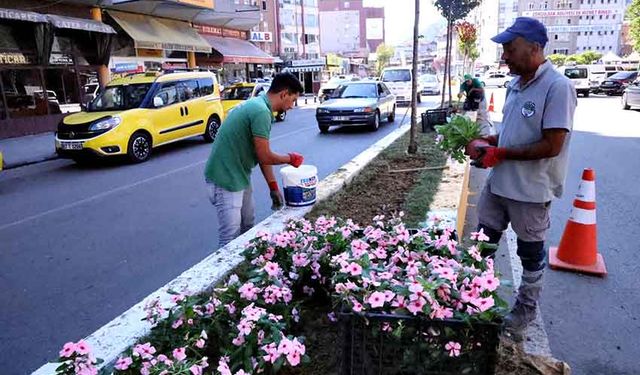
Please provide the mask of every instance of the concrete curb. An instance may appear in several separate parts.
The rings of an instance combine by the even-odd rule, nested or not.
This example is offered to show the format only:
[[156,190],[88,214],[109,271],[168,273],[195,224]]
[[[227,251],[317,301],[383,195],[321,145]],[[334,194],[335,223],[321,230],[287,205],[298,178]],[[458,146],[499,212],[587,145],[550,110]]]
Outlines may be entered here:
[[[56,154],[55,154],[47,156],[43,156],[29,160],[23,160],[18,162],[12,163],[7,163],[5,159],[5,164],[3,169],[7,170],[21,167],[40,163],[53,160],[59,159],[58,155]],[[1,167],[0,170],[2,169]]]
[[[273,232],[282,230],[287,220],[301,218],[313,208],[311,206],[302,208],[285,208],[269,216],[250,230],[203,260],[145,298],[140,302],[87,337],[85,339],[92,349],[95,356],[104,360],[99,369],[108,368],[114,363],[118,356],[151,330],[151,324],[141,320],[145,317],[144,306],[157,298],[167,310],[174,305],[170,299],[169,290],[186,291],[193,293],[205,292],[211,288],[242,262],[243,258],[241,254],[245,244],[262,231]],[[396,140],[402,136],[410,129],[410,125],[403,125],[377,142],[320,182],[317,189],[317,200],[322,201],[334,194],[347,184],[372,160]],[[55,363],[47,363],[32,373],[36,375],[52,375],[59,364]]]

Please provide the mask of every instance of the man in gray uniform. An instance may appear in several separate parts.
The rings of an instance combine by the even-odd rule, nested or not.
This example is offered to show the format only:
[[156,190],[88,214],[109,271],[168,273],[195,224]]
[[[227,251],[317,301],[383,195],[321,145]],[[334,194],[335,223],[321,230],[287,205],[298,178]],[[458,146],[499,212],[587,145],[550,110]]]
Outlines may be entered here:
[[536,310],[542,287],[546,253],[544,246],[545,234],[550,225],[549,209],[552,198],[561,196],[567,168],[569,143],[575,109],[577,102],[575,89],[569,79],[556,71],[544,55],[544,47],[548,40],[546,29],[537,19],[518,16],[513,25],[491,39],[503,46],[502,58],[516,77],[509,86],[503,111],[503,121],[497,135],[474,140],[467,145],[466,151],[474,161],[475,165],[484,168],[493,168],[488,177],[478,205],[479,226],[493,243],[498,243],[509,222],[517,235],[518,254],[523,266],[522,279],[514,307],[506,318],[505,325],[506,333],[517,341],[521,341],[526,327],[536,317]]

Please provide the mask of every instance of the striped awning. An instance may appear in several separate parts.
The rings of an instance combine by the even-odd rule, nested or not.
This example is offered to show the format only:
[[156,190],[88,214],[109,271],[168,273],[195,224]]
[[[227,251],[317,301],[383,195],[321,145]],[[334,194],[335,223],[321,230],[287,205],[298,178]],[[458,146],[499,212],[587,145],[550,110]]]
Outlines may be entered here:
[[293,72],[318,72],[322,70],[324,66],[325,65],[316,65],[312,66],[299,66],[287,67],[283,70]]

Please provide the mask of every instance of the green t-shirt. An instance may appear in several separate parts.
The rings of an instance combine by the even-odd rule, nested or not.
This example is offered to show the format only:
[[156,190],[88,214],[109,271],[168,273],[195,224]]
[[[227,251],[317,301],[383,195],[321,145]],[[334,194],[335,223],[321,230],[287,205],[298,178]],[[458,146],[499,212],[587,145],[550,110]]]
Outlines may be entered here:
[[473,78],[471,84],[467,86],[467,82],[465,80],[460,86],[460,92],[464,92],[468,95],[471,89],[474,88],[482,88],[482,84],[480,80],[476,78]]
[[246,101],[232,110],[222,124],[214,142],[204,171],[205,179],[208,183],[214,183],[218,186],[232,192],[242,191],[249,186],[251,171],[258,163],[253,140],[254,136],[269,139],[273,118],[271,105],[265,93],[264,94]]

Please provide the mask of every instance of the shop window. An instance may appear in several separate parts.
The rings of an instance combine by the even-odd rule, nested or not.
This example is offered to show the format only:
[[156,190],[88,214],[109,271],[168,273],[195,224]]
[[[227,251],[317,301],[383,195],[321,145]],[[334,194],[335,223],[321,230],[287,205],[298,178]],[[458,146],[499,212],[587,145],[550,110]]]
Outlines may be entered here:
[[266,0],[263,0],[262,3],[262,10],[267,10],[267,4]]
[[57,106],[49,101],[48,95],[44,95],[41,77],[39,69],[13,69],[11,70],[3,70],[1,73],[4,90],[7,103],[7,107],[10,117],[17,118],[47,115],[49,105],[52,113],[60,113],[59,105]]
[[45,69],[44,72],[46,86],[49,96],[49,100],[64,106],[64,112],[76,112],[81,110],[80,104],[81,102],[81,98],[80,91],[78,87],[77,77],[75,69]]

